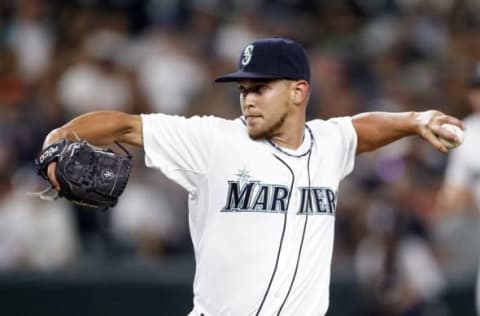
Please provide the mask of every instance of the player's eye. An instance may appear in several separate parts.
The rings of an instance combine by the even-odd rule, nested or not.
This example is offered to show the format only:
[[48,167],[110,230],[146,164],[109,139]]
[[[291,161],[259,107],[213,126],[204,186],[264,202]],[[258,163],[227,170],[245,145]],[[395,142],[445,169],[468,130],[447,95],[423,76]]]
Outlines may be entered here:
[[256,85],[252,87],[251,90],[251,91],[255,93],[259,93],[261,91],[261,87],[260,85]]
[[268,87],[266,86],[268,85],[263,84],[258,86],[257,85],[257,90],[256,92],[258,93],[262,93],[266,91]]
[[240,94],[244,96],[248,94],[248,93],[261,94],[267,89],[267,85],[263,84],[258,84],[247,88],[247,87],[240,86],[238,87]]
[[248,90],[244,87],[240,87],[242,86],[238,87],[238,89],[241,95],[245,95],[247,91]]
[[256,94],[262,94],[267,88],[267,86],[263,84],[259,84],[257,85],[256,85],[250,88],[250,91]]

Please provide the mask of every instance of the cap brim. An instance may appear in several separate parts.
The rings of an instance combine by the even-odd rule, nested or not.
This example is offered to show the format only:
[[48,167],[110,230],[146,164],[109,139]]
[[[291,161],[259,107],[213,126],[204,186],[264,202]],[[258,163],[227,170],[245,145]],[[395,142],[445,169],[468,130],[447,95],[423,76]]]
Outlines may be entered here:
[[264,79],[268,80],[269,79],[278,79],[282,78],[277,76],[273,76],[270,74],[265,74],[249,72],[242,71],[238,71],[233,73],[232,73],[221,76],[216,78],[214,81],[218,83],[229,82],[234,82],[238,81],[242,79]]

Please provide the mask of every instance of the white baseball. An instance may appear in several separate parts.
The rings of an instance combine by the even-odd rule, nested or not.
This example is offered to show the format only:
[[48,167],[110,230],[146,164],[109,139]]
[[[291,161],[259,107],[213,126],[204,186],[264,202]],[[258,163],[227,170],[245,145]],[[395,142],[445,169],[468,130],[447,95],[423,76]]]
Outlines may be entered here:
[[464,137],[464,133],[462,129],[455,125],[447,123],[445,123],[440,127],[447,130],[452,133],[456,135],[458,139],[458,142],[452,142],[441,137],[439,137],[440,142],[448,148],[449,150],[455,148],[460,145],[463,141]]

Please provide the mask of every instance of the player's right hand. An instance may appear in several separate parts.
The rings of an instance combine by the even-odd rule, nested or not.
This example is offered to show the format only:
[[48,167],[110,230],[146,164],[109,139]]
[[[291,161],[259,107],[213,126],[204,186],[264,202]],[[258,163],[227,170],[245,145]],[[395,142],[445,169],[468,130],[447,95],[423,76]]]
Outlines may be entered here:
[[452,124],[463,130],[465,129],[464,123],[460,120],[452,116],[448,115],[436,110],[430,110],[428,111],[416,113],[416,133],[432,145],[438,150],[446,154],[449,150],[445,144],[440,141],[440,138],[452,143],[458,143],[460,140],[457,135],[448,131],[441,126],[445,123]]
[[55,161],[48,165],[47,172],[48,177],[51,184],[55,190],[60,191],[60,185],[56,177],[56,172],[57,162]]

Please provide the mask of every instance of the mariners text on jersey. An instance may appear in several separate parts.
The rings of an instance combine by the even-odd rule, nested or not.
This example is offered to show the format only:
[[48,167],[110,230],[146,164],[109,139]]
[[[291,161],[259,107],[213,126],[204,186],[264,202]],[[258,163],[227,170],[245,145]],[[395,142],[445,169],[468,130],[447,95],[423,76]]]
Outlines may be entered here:
[[350,117],[308,121],[304,131],[304,140],[297,149],[280,148],[265,140],[251,140],[242,119],[228,120],[212,117],[178,117],[161,114],[142,115],[146,166],[160,170],[168,177],[186,189],[189,194],[189,226],[195,254],[194,303],[190,316],[211,315],[239,316],[250,315],[294,315],[311,316],[326,315],[329,303],[330,268],[333,250],[338,188],[340,181],[352,171],[355,159],[357,136]]
[[[221,212],[253,212],[282,213],[286,212],[288,203],[287,202],[290,196],[289,187],[280,185],[264,184],[257,181],[249,181],[245,182],[239,181],[228,181],[228,191],[225,205]],[[337,194],[332,189],[325,187],[299,187],[300,199],[299,207],[297,211],[297,215],[335,215],[336,203]]]

